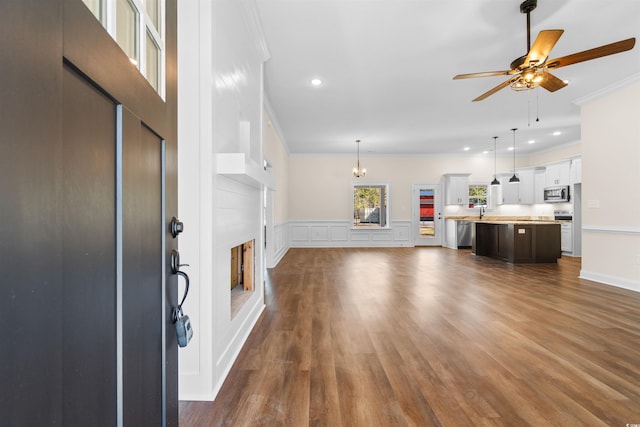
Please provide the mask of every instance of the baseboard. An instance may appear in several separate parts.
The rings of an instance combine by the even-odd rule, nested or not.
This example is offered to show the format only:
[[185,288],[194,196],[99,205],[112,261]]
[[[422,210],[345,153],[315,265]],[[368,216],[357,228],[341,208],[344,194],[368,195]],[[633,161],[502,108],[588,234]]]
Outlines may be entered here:
[[181,395],[179,400],[182,401],[205,401],[212,402],[215,398],[216,394],[212,393],[207,393],[203,394],[187,394]]
[[225,349],[216,363],[215,369],[216,373],[215,377],[216,379],[213,389],[213,400],[217,395],[244,345],[247,339],[260,317],[266,306],[263,299],[259,299],[255,306],[252,309],[250,314],[245,320],[232,339],[226,349]]
[[625,289],[637,292],[640,292],[640,281],[637,281],[603,274],[582,270],[581,269],[579,277],[585,279]]
[[272,269],[273,268],[275,268],[284,257],[288,251],[289,249],[289,247],[287,246],[277,253],[274,260]]

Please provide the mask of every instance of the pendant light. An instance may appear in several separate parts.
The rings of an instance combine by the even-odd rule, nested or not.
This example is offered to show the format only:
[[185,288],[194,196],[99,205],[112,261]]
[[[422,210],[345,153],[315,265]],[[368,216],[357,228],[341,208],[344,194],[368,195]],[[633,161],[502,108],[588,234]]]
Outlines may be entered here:
[[357,148],[357,165],[352,170],[353,175],[357,178],[362,177],[360,176],[365,176],[367,172],[366,168],[362,168],[360,167],[359,156],[359,149],[360,139],[356,140]]
[[520,181],[516,174],[515,161],[515,133],[517,130],[517,128],[514,128],[510,130],[514,131],[513,132],[513,172],[514,170],[513,176],[509,179],[509,183],[519,183]]
[[497,180],[496,155],[497,156],[496,152],[497,146],[497,140],[498,136],[494,136],[494,178],[490,185],[493,186],[499,186],[501,181]]

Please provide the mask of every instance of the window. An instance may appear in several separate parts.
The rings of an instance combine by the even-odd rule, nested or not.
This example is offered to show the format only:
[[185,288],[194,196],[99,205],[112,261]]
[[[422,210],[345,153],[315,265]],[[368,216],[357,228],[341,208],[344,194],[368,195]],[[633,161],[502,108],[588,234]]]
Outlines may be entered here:
[[488,185],[484,184],[470,184],[468,188],[469,202],[469,208],[480,207],[486,207],[487,205]]
[[379,185],[353,185],[353,223],[354,227],[363,228],[375,228],[386,227],[388,223],[388,185],[383,184]]
[[160,96],[164,98],[165,86],[165,72],[164,23],[164,2],[159,0],[83,0],[83,1],[127,55],[131,61],[145,77]]

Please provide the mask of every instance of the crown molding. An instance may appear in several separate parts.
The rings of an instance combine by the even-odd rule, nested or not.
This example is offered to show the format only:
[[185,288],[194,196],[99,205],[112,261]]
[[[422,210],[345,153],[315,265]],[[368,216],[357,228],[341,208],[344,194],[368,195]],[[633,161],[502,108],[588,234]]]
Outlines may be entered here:
[[626,78],[614,83],[594,92],[583,97],[577,99],[572,102],[580,107],[581,106],[586,103],[607,95],[635,83],[640,82],[640,73],[636,73]]

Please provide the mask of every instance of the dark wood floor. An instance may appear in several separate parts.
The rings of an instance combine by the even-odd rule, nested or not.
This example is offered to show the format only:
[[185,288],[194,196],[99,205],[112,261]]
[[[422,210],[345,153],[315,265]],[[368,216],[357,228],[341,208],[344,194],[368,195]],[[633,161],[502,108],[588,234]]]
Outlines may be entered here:
[[640,294],[579,279],[580,259],[562,258],[557,265],[513,265],[461,251],[438,248],[396,248],[388,249],[291,249],[267,279],[267,307],[249,338],[215,402],[180,402],[180,426],[438,426],[623,426],[640,422]]

